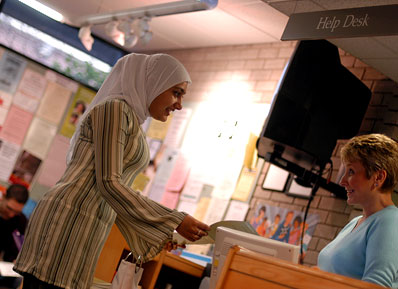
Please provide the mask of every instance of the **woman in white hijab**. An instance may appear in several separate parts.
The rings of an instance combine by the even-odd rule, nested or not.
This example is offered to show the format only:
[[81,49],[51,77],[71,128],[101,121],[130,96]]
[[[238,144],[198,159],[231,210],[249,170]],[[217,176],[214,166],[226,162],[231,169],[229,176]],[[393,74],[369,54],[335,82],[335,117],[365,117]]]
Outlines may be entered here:
[[81,289],[90,288],[96,264],[102,248],[113,224],[116,223],[136,257],[140,256],[146,261],[154,257],[165,247],[169,249],[173,231],[177,230],[184,237],[193,241],[207,235],[208,226],[183,212],[169,209],[145,197],[131,189],[131,184],[140,171],[146,167],[149,161],[149,150],[145,139],[145,135],[140,126],[149,116],[161,121],[166,121],[171,111],[182,109],[182,99],[190,82],[190,77],[181,63],[173,57],[163,54],[150,55],[131,54],[122,58],[117,62],[90,105],[83,115],[75,133],[72,138],[67,160],[68,166],[63,176],[56,185],[47,192],[39,202],[30,219],[23,247],[13,268],[24,276],[23,288],[66,288]]

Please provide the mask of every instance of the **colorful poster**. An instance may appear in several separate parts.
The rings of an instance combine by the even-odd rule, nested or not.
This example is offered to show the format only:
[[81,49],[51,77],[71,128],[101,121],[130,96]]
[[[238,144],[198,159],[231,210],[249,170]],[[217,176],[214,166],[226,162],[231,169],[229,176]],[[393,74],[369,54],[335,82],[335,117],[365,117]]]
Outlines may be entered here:
[[22,57],[16,54],[6,51],[5,51],[0,61],[0,90],[4,91],[10,94],[14,94],[22,75],[26,65],[26,60]]
[[65,136],[70,138],[72,137],[80,118],[83,114],[89,104],[90,104],[96,93],[96,92],[92,90],[82,86],[80,86],[77,91],[75,95],[72,103],[68,111],[61,129],[61,134]]
[[14,184],[21,184],[29,187],[40,165],[41,160],[27,151],[23,150],[16,162],[14,168],[10,177],[9,181]]
[[266,204],[258,204],[254,215],[249,221],[258,234],[265,237],[295,245],[300,245],[302,233],[304,229],[303,250],[306,251],[307,249],[313,233],[319,221],[319,215],[315,214],[308,214],[304,223],[304,213],[300,211],[290,210],[291,209],[277,207]]

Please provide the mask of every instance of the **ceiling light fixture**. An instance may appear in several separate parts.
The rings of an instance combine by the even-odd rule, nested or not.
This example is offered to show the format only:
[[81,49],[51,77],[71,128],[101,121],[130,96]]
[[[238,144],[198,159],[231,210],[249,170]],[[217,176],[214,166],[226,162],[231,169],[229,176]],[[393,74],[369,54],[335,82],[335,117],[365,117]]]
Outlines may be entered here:
[[138,37],[134,34],[134,25],[132,20],[128,19],[129,20],[123,21],[117,26],[117,29],[123,33],[124,37],[124,42],[123,46],[124,46],[127,48],[131,48],[136,45],[138,41]]
[[85,48],[89,51],[92,49],[92,46],[94,42],[94,38],[91,35],[91,27],[88,25],[80,28],[78,35],[78,36],[82,43]]
[[152,38],[152,31],[150,31],[149,23],[148,22],[152,19],[149,17],[144,17],[138,20],[137,29],[138,30],[137,33],[139,37],[141,42],[145,45],[149,43],[149,42]]
[[125,42],[124,37],[125,39],[125,37],[124,33],[119,30],[118,29],[119,22],[117,21],[112,21],[108,23],[107,23],[105,27],[105,33],[112,38],[112,40],[119,44],[119,45],[123,46]]
[[[123,33],[124,33],[124,46],[130,48],[137,44],[138,39],[146,45],[152,38],[152,32],[150,31],[149,24],[150,19],[154,17],[162,16],[214,9],[217,5],[219,0],[184,0],[147,6],[101,14],[96,14],[68,20],[68,24],[79,27],[86,27],[103,24],[109,25],[109,31],[116,29]],[[132,22],[138,18],[137,30],[133,28]],[[107,33],[113,40],[117,42],[111,34],[107,32]],[[119,33],[118,39],[122,38]],[[112,22],[119,22],[116,25]],[[83,42],[83,46],[87,47]]]

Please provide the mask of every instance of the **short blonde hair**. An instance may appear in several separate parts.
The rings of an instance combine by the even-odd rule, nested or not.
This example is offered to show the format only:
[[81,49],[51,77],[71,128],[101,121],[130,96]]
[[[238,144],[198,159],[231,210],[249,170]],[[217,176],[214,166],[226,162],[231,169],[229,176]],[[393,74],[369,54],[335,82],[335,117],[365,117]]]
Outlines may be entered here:
[[398,143],[394,140],[382,134],[378,134],[373,134],[362,135],[351,138],[341,149],[341,158],[344,163],[358,161],[364,166],[368,179],[376,172],[380,170],[385,170],[387,174],[386,179],[381,188],[384,191],[393,190],[398,182]]

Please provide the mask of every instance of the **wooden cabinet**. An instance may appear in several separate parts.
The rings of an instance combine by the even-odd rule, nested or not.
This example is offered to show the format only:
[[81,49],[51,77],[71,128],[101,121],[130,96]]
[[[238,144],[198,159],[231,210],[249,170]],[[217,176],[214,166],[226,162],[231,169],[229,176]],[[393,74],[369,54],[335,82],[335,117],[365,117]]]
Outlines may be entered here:
[[190,289],[198,288],[204,271],[204,267],[176,255],[170,253],[164,250],[153,260],[144,264],[144,272],[140,283],[143,289],[152,289],[156,288],[161,289],[165,288],[165,284],[171,284],[173,289],[183,288]]

